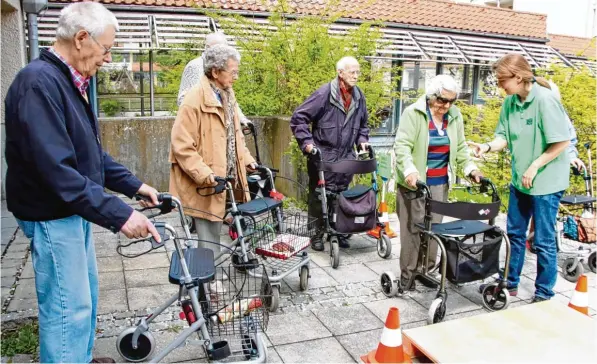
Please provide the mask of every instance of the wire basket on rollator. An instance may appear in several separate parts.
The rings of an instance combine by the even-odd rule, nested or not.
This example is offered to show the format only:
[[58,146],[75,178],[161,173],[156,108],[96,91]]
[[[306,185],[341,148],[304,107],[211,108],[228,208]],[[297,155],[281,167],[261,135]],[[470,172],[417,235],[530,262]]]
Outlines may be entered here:
[[316,219],[303,214],[285,214],[282,220],[271,225],[262,225],[250,236],[250,240],[255,241],[255,253],[262,256],[285,260],[290,258],[309,247],[311,239],[316,235]]

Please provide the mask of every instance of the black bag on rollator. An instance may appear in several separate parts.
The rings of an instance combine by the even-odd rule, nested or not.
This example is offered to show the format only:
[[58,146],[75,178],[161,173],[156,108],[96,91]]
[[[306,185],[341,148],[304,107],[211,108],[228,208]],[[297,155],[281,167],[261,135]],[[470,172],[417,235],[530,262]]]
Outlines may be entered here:
[[371,187],[357,185],[339,194],[334,204],[333,217],[334,229],[341,233],[360,233],[368,231],[372,229],[376,226],[377,219],[376,194]]

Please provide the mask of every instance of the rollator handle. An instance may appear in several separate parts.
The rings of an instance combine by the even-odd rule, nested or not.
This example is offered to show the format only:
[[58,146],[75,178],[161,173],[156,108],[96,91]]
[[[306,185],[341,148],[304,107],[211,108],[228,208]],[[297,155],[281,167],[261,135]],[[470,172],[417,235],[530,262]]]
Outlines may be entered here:
[[[148,210],[155,209],[159,209],[161,213],[153,214],[148,217],[152,218],[161,215],[167,214],[171,212],[176,206],[172,202],[172,195],[168,193],[159,193],[157,196],[158,202],[161,202],[158,205],[147,207],[137,210],[141,212]],[[135,194],[134,198],[138,201],[143,200],[147,202],[153,202],[149,197],[139,194]]]
[[420,180],[417,180],[416,182],[416,186],[418,189],[422,189],[427,187],[426,183]]

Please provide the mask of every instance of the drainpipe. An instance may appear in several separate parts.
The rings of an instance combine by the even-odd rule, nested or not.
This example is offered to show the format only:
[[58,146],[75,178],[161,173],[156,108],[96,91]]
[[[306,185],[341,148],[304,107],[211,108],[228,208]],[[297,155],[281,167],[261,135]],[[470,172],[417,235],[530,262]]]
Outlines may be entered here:
[[29,60],[30,62],[39,57],[38,30],[38,24],[37,19],[39,12],[47,6],[47,0],[23,0],[23,10],[27,15],[28,33],[29,55]]

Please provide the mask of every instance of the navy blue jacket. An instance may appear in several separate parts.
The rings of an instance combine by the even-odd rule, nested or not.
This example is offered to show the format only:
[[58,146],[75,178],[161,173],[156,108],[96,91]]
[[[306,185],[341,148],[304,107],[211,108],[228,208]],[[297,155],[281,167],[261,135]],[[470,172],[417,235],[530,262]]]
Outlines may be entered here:
[[[337,77],[332,81],[322,86],[304,101],[294,112],[290,122],[291,129],[301,150],[304,151],[307,145],[311,144],[320,149],[323,161],[332,162],[349,159],[354,160],[356,156],[353,146],[369,141],[368,115],[365,98],[360,89],[355,86],[352,91],[352,101],[349,109],[345,112]],[[352,174],[325,173],[326,184],[332,189],[342,189],[349,185],[352,178]],[[310,159],[307,168],[311,180],[317,180],[317,173],[314,159]]]
[[131,197],[138,191],[142,183],[124,167],[113,160],[101,147],[98,121],[89,105],[75,85],[67,66],[47,50],[42,50],[39,58],[33,61],[20,71],[9,88],[5,102],[6,156],[7,165],[6,190],[8,208],[16,218],[27,221],[45,221],[76,215],[113,231],[118,232],[132,214],[132,208],[119,198],[104,191],[104,187]]

